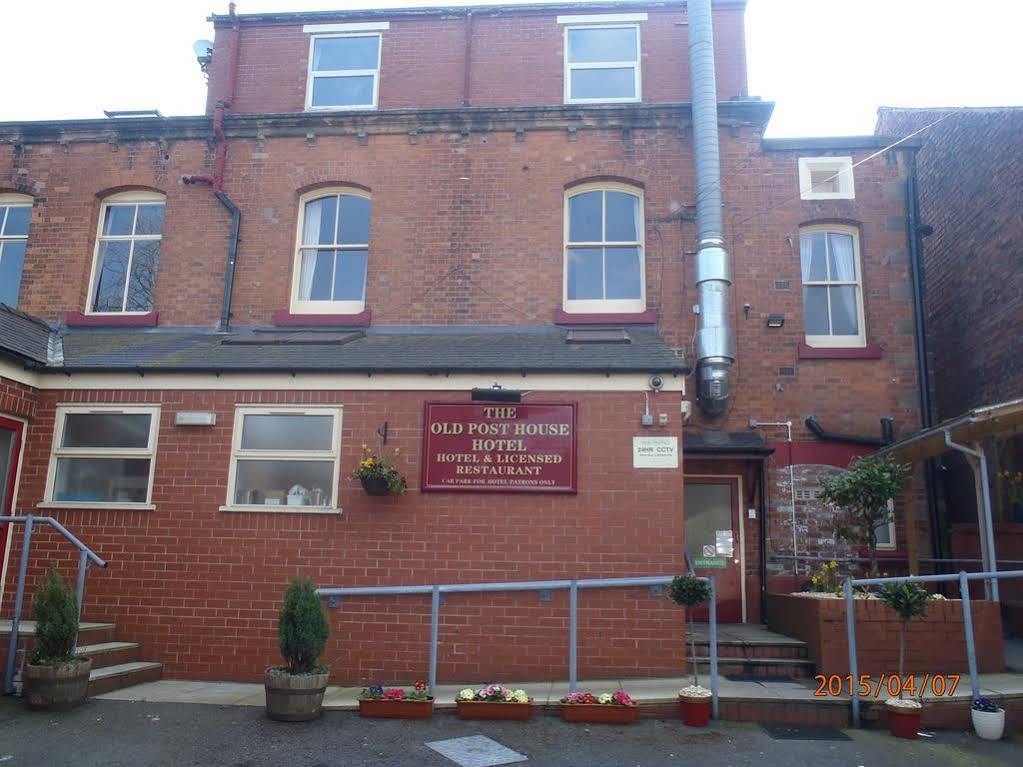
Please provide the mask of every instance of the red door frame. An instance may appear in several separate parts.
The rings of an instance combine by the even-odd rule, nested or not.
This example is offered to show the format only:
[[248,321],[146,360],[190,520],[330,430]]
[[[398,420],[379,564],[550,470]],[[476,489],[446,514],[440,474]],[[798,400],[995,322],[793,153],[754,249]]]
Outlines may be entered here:
[[[1,488],[4,492],[0,496],[2,503],[0,510],[0,516],[10,515],[13,511],[14,497],[21,466],[22,449],[26,425],[24,421],[6,416],[0,415],[0,429],[14,432],[14,439],[11,446],[11,459],[7,478],[0,477],[0,482],[7,483]],[[0,525],[0,574],[0,596],[2,596],[6,575],[6,568],[11,528],[11,524]]]
[[[719,623],[739,623],[743,621],[744,611],[743,599],[744,593],[743,581],[745,577],[744,566],[745,554],[743,550],[744,535],[741,528],[742,522],[740,511],[740,495],[742,491],[741,477],[730,475],[684,475],[684,484],[726,485],[732,488],[731,498],[733,542],[733,556],[728,558],[727,571],[699,571],[697,575],[706,575],[712,572],[718,573],[717,592],[718,603],[717,618]],[[697,608],[694,612],[694,621],[703,622],[709,621],[709,606]],[[738,560],[737,564],[731,560]]]

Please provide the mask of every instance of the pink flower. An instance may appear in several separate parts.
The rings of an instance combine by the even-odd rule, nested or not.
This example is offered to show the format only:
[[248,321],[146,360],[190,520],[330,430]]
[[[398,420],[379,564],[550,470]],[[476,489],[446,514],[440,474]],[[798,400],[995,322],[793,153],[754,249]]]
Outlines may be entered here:
[[406,696],[405,690],[401,688],[389,688],[384,693],[384,699],[389,700],[403,700]]
[[635,701],[626,693],[622,690],[617,690],[612,696],[615,703],[625,706],[630,706],[635,705]]

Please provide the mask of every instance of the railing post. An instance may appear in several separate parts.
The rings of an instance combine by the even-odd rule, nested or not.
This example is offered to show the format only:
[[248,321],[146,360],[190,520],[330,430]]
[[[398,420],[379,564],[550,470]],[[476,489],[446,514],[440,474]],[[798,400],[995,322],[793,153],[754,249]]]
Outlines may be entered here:
[[[87,568],[89,563],[86,551],[80,551],[76,590],[77,610],[80,623],[83,606],[84,592]],[[73,652],[77,652],[77,647],[78,637],[76,633],[73,648]]]
[[712,715],[714,719],[718,719],[718,668],[717,645],[717,600],[716,573],[711,573],[709,577],[710,592],[711,592],[709,621],[710,659],[710,670],[712,701]]
[[969,592],[969,585],[966,572],[960,570],[959,581],[962,604],[962,611],[968,660],[968,666],[971,679],[972,694],[974,700],[980,697],[979,678],[978,679],[974,631],[973,633],[972,611]]
[[573,578],[570,583],[569,594],[569,692],[577,692],[577,642],[578,620],[578,587],[577,580]]
[[5,694],[12,694],[14,687],[14,671],[19,634],[20,619],[24,597],[25,581],[28,566],[32,531],[34,519],[32,515],[28,514],[25,520],[25,526],[16,592],[15,603],[8,649],[5,677]]
[[851,681],[850,685],[853,727],[860,727],[860,705],[856,646],[855,609],[851,578],[847,578],[844,585],[844,591],[846,610],[847,633],[849,654],[849,668]]
[[431,695],[436,696],[436,680],[439,625],[440,590],[438,585],[433,585],[431,592],[431,624],[429,666],[429,687]]

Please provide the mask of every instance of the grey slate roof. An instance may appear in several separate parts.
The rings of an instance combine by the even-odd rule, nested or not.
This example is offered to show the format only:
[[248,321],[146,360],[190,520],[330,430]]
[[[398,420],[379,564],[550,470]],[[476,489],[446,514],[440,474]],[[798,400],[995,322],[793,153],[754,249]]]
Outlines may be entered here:
[[628,328],[628,343],[592,341],[568,344],[564,327],[501,326],[497,327],[390,328],[328,332],[243,329],[227,335],[205,331],[75,330],[63,334],[63,363],[51,368],[64,371],[150,370],[167,372],[220,371],[458,372],[468,371],[627,372],[688,373],[686,363],[666,344],[655,328]]
[[50,326],[42,320],[16,310],[4,304],[0,304],[0,351],[8,355],[38,363],[47,363],[51,331]]

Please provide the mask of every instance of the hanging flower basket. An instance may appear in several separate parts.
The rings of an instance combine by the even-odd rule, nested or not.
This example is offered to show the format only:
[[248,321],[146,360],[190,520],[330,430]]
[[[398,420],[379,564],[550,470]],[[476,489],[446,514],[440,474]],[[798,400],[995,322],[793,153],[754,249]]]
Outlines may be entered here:
[[386,496],[391,492],[387,481],[384,477],[375,476],[369,477],[365,476],[361,476],[360,481],[366,493],[372,496]]
[[571,693],[560,701],[560,710],[564,722],[588,723],[630,724],[636,721],[638,714],[638,706],[628,694],[620,690],[614,693],[595,696],[591,693]]
[[532,711],[532,701],[523,690],[512,690],[496,684],[492,684],[477,690],[468,688],[461,691],[457,698],[457,709],[460,718],[464,720],[489,720],[524,721],[530,718]]
[[[375,454],[367,445],[363,445],[363,455],[358,467],[352,475],[352,479],[358,479],[369,496],[385,496],[391,494],[402,495],[407,489],[406,480],[388,460]],[[395,462],[399,461],[400,449],[395,448],[391,461]]]

